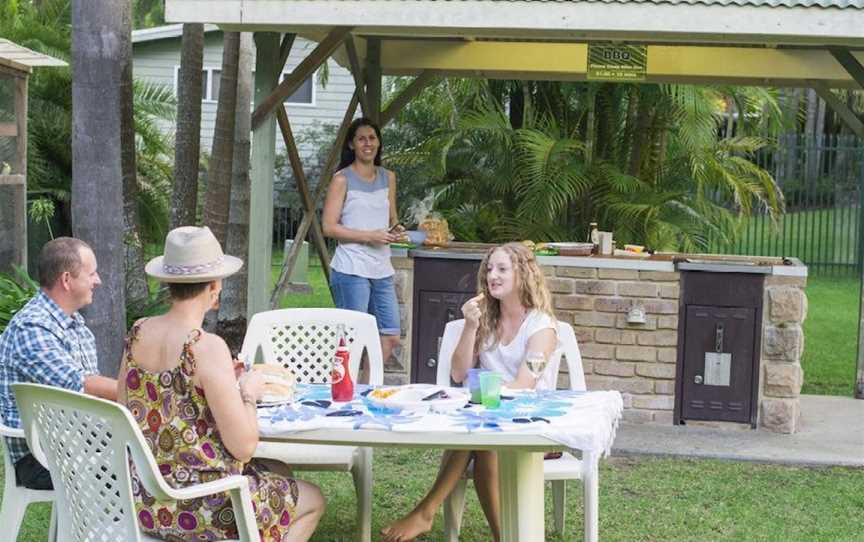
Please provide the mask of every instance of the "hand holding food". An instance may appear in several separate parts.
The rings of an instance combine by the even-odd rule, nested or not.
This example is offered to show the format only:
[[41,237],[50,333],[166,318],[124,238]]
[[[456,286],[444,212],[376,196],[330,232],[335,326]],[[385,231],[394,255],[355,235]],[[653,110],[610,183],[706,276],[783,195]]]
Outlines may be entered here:
[[250,397],[256,401],[260,400],[264,392],[265,379],[262,373],[258,371],[250,371],[244,373],[239,380],[239,385],[242,395]]
[[381,229],[383,230],[373,230],[366,232],[366,238],[365,242],[371,244],[387,244],[399,242],[404,239],[404,233],[397,233]]
[[468,300],[462,307],[462,312],[465,318],[467,324],[474,326],[478,326],[482,313],[480,306],[481,301],[485,298],[482,293]]
[[272,401],[281,400],[292,400],[296,383],[296,378],[293,372],[287,369],[277,365],[267,364],[259,364],[254,366],[251,372],[260,375],[263,380],[262,393],[258,400]]

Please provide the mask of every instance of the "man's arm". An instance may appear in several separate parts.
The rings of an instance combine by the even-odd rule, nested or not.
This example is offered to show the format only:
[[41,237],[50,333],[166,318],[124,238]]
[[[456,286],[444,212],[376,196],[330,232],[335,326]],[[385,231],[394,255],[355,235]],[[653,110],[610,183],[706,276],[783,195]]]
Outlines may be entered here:
[[99,375],[89,375],[84,378],[83,392],[87,394],[117,402],[118,388],[117,380],[112,378],[106,377]]

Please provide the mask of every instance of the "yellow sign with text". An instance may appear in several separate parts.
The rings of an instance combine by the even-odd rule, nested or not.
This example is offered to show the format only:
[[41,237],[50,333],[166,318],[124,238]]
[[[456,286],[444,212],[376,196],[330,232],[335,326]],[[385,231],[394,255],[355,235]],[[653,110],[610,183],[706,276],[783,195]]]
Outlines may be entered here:
[[587,80],[622,81],[636,82],[644,81],[646,76],[647,56],[647,47],[643,45],[616,44],[602,43],[588,43],[588,63]]

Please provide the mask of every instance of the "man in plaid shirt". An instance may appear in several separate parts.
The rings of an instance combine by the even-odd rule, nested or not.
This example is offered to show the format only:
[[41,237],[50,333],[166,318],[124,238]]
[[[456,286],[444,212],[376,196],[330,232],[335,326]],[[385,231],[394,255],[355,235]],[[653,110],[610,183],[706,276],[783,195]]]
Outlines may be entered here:
[[[78,311],[92,302],[95,287],[101,284],[93,251],[85,242],[73,238],[61,237],[47,243],[40,252],[39,269],[40,292],[13,317],[0,339],[0,417],[6,426],[20,428],[20,418],[11,384],[22,382],[46,384],[116,400],[117,380],[98,375],[95,339]],[[31,454],[24,439],[7,438],[5,442],[14,464],[17,484],[34,489],[52,489],[50,474]]]

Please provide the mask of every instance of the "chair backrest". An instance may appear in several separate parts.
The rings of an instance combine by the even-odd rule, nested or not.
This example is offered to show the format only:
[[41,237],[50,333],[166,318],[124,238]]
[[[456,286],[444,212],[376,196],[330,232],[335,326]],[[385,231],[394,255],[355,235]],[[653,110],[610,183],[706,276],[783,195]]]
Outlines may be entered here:
[[[570,389],[576,391],[584,391],[586,388],[581,356],[575,334],[571,325],[565,322],[558,321],[557,325],[559,344],[559,348],[551,355],[550,364],[556,373],[560,367],[560,363],[562,356],[567,360],[570,385]],[[449,386],[451,382],[450,377],[451,359],[464,327],[464,318],[446,323],[440,344],[437,365],[436,384],[442,386]]]
[[341,309],[316,308],[299,308],[266,311],[255,314],[249,323],[241,353],[253,361],[259,348],[263,351],[263,362],[278,364],[293,371],[300,383],[330,383],[332,361],[337,345],[337,327],[340,323],[345,325],[350,358],[350,371],[355,383],[363,350],[367,350],[370,367],[370,384],[377,385],[383,384],[383,360],[376,319],[371,314]]
[[143,486],[158,500],[171,500],[167,492],[171,490],[158,471],[156,463],[137,424],[126,409],[115,403],[54,387],[34,384],[13,384],[28,446],[36,458],[50,470],[55,487],[58,517],[58,533],[63,533],[61,539],[79,542],[98,540],[141,541],[135,510],[127,454],[131,454]]

